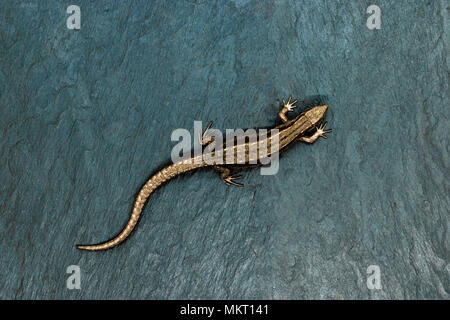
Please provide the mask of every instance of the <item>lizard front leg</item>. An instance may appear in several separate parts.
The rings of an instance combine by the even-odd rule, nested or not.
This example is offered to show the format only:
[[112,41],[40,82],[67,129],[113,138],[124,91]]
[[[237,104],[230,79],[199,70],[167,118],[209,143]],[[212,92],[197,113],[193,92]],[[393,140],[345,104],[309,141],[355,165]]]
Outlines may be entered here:
[[316,132],[312,135],[308,137],[304,136],[298,138],[298,140],[303,141],[301,142],[311,143],[315,142],[319,137],[324,137],[322,138],[327,139],[327,136],[325,136],[325,133],[328,133],[333,131],[331,129],[325,130],[327,123],[327,122],[323,123],[317,128],[316,126]]
[[242,176],[240,175],[231,175],[231,173],[230,169],[227,168],[222,166],[217,166],[217,165],[213,167],[220,173],[220,177],[222,180],[226,185],[230,185],[231,184],[236,186],[243,187],[243,184],[232,181],[234,180],[242,178]]
[[287,102],[287,104],[283,98],[283,106],[282,110],[278,113],[278,115],[283,122],[287,122],[288,120],[286,113],[293,110],[296,107],[295,104],[298,101],[296,100],[295,100],[291,102],[291,98],[290,96]]

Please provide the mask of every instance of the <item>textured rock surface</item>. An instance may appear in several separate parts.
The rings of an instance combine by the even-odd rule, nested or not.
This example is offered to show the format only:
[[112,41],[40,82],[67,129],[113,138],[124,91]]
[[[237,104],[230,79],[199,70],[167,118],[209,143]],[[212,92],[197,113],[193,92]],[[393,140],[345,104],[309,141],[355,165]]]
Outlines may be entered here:
[[[366,26],[368,4],[363,1],[186,1],[81,1],[81,31],[66,29],[67,1],[3,1],[0,14],[0,298],[273,298],[277,299],[330,298],[370,299],[389,298],[449,298],[450,286],[448,96],[449,11],[446,1],[376,1],[382,11],[382,29],[371,31]],[[172,130],[180,127],[192,130],[194,120],[213,121],[217,129],[273,125],[278,109],[277,99],[291,95],[301,98],[317,97],[330,105],[328,120],[334,132],[312,146],[298,144],[282,156],[278,175],[262,177],[257,169],[244,172],[245,189],[229,187],[220,182],[215,172],[203,171],[175,179],[153,194],[136,231],[126,243],[108,252],[93,253],[77,251],[74,244],[104,241],[117,233],[127,220],[136,192],[147,177],[170,158]],[[75,264],[82,268],[81,290],[66,290],[66,267]],[[368,290],[366,283],[368,265],[380,265],[382,290]]]

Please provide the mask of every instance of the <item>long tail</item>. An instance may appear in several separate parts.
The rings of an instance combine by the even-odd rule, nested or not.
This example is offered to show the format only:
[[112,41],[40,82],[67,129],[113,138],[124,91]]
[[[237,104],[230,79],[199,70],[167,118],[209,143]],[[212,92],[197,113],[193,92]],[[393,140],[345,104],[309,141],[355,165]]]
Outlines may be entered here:
[[127,239],[135,227],[142,213],[143,208],[149,197],[152,192],[164,183],[169,180],[182,173],[204,166],[204,164],[191,164],[175,163],[164,168],[151,177],[144,185],[141,189],[135,201],[131,215],[125,227],[117,236],[110,240],[96,245],[76,245],[78,249],[91,251],[106,250],[115,247]]

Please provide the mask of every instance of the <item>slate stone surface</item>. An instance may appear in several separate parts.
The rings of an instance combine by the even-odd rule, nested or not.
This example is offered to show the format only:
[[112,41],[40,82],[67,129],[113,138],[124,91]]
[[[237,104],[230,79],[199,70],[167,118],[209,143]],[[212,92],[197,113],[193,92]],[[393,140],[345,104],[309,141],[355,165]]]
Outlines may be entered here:
[[[450,284],[449,191],[449,9],[447,1],[375,1],[382,11],[381,30],[369,30],[366,25],[368,1],[250,1],[77,1],[2,1],[0,15],[0,299],[146,298],[151,299],[213,298],[278,299],[449,299]],[[278,175],[262,177],[258,169],[244,171],[245,188],[226,187],[213,171],[202,171],[174,179],[152,195],[136,231],[126,243],[110,251],[93,253],[77,251],[74,244],[102,242],[116,234],[127,221],[136,192],[152,172],[170,159],[172,130],[183,127],[192,131],[194,120],[212,121],[217,129],[273,126],[281,99],[290,95],[312,102],[327,102],[330,108],[327,118],[333,130],[327,141],[322,139],[313,145],[298,144],[282,156]],[[81,9],[81,30],[66,29],[67,5],[78,4]],[[77,264],[81,269],[81,290],[66,289],[66,267]],[[380,266],[382,290],[368,290],[366,283],[369,265]]]

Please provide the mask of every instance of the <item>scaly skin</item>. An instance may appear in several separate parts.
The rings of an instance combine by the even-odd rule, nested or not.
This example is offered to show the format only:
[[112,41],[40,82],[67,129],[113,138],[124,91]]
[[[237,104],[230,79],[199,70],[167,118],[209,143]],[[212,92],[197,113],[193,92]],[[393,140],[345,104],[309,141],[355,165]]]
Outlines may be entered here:
[[[257,144],[258,150],[257,154],[248,152],[252,147],[251,142],[223,148],[223,153],[222,164],[218,165],[209,161],[205,162],[202,155],[172,164],[159,171],[146,182],[141,189],[135,201],[131,215],[125,227],[117,236],[106,242],[94,245],[77,245],[77,249],[92,251],[104,250],[112,248],[118,245],[127,239],[135,227],[142,213],[144,207],[150,195],[160,186],[164,183],[177,176],[188,171],[208,166],[213,167],[220,172],[221,179],[228,185],[243,186],[243,185],[234,181],[241,176],[230,175],[230,167],[236,164],[252,164],[261,160],[259,149],[261,147],[270,146],[276,135],[278,140],[278,150],[269,150],[265,156],[269,156],[275,152],[280,151],[290,144],[298,140],[308,143],[312,143],[320,137],[326,138],[325,133],[331,132],[331,130],[325,130],[326,122],[317,127],[324,117],[328,107],[327,105],[316,106],[308,110],[291,120],[287,119],[286,113],[295,108],[295,101],[292,102],[290,97],[287,103],[283,99],[283,107],[279,114],[279,116],[284,123],[273,129],[278,129],[278,133],[264,137],[258,135],[258,137],[253,144]],[[244,158],[240,163],[237,157],[239,148],[244,148]],[[211,126],[210,122],[200,142],[204,145],[209,144],[205,139],[207,131]],[[229,162],[225,161],[226,157],[230,152],[233,156],[233,162]],[[307,137],[305,133],[316,127],[315,133]],[[215,155],[214,150],[208,154],[211,157]]]

